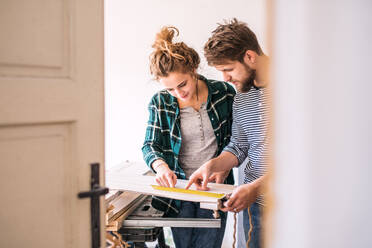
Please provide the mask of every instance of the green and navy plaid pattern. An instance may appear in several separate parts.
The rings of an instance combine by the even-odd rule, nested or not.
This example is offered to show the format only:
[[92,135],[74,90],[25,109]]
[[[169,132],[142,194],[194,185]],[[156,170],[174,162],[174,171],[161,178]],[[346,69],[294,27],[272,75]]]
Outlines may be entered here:
[[[147,126],[144,144],[142,148],[143,157],[148,167],[152,170],[151,164],[158,159],[164,160],[174,172],[179,179],[186,179],[185,174],[178,162],[178,157],[182,141],[181,135],[180,118],[180,110],[176,98],[169,94],[165,89],[155,94],[152,98],[148,106],[149,114],[148,126]],[[199,74],[199,79],[206,82],[208,89],[207,110],[216,138],[218,146],[218,155],[222,152],[223,148],[229,143],[231,134],[232,116],[232,106],[235,94],[235,90],[232,86],[225,82],[209,80]],[[167,198],[153,197],[152,205],[157,209],[164,211],[167,216],[173,216],[178,213],[180,202],[176,200],[172,200]],[[234,183],[232,172],[231,171],[225,183],[232,184]]]

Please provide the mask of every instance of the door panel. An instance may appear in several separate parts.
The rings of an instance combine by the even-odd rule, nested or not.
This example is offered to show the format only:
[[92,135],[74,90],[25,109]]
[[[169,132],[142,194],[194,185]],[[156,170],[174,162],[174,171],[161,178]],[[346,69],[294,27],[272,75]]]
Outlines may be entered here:
[[3,0],[1,4],[0,17],[2,36],[0,50],[0,74],[5,75],[47,77],[67,77],[70,75],[71,45],[72,40],[74,15],[73,8],[74,1],[62,0],[54,0],[50,1],[40,0]]
[[[76,215],[76,209],[72,209],[71,200],[74,196],[74,190],[76,186],[69,175],[74,173],[73,168],[71,124],[57,125],[4,127],[0,129],[0,156],[2,161],[0,187],[0,194],[2,198],[1,223],[7,223],[7,226],[2,228],[1,235],[1,247],[29,247],[29,243],[36,247],[68,247],[67,243],[71,243],[71,232],[76,231],[73,222],[73,211]],[[68,234],[64,237],[63,233]]]
[[[0,192],[2,206],[0,210],[0,247],[90,247],[91,238],[90,227],[90,199],[77,199],[77,193],[90,189],[90,163],[97,162],[101,164],[101,182],[103,182],[104,160],[103,37],[103,1],[93,0],[5,0],[0,2],[0,64]],[[103,224],[104,205],[102,201],[101,208],[101,223]],[[101,232],[102,248],[104,245],[104,233],[102,228]]]

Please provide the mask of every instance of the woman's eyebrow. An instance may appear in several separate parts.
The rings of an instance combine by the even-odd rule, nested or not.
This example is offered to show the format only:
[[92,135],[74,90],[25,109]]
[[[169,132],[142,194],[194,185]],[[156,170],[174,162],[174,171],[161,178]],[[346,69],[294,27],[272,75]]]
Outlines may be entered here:
[[[183,81],[176,86],[177,88],[181,86],[183,84],[187,82],[187,80],[185,80]],[[166,90],[173,90],[173,88],[166,88]]]
[[186,83],[187,80],[185,80],[183,81],[176,86],[178,87],[183,84]]
[[[176,86],[176,88],[179,88],[182,84],[186,83],[187,80],[185,80],[183,81]],[[166,90],[171,90],[174,88],[166,88]]]

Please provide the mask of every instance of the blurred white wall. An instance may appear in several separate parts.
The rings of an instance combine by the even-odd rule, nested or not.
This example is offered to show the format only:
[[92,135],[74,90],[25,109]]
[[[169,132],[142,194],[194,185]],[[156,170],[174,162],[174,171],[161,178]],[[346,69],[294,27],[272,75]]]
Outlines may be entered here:
[[302,0],[277,0],[274,5],[274,27],[273,52],[275,125],[275,172],[274,176],[275,210],[274,235],[271,247],[302,248],[343,248],[350,247],[367,248],[372,247],[371,227],[372,223],[372,130],[372,84],[371,79],[372,37],[371,32],[372,14],[372,0],[330,0],[326,1]]
[[179,39],[198,51],[202,61],[199,72],[208,77],[218,79],[223,79],[219,73],[206,65],[203,54],[203,47],[218,22],[235,17],[247,23],[256,33],[265,51],[266,35],[265,1],[261,0],[201,1],[193,0],[186,1],[158,0],[149,1],[143,0],[134,1],[112,0],[105,0],[105,75],[106,147],[106,167],[111,167],[125,160],[137,161],[142,159],[141,147],[143,142],[148,115],[147,106],[151,97],[159,88],[158,83],[151,80],[148,65],[148,58],[155,35],[163,25],[174,25],[179,29],[180,33]]

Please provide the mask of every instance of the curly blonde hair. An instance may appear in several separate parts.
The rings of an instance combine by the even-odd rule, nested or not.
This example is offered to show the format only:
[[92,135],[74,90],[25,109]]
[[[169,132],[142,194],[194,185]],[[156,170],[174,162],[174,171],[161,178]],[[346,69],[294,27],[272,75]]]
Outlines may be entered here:
[[169,73],[174,72],[189,73],[194,74],[200,63],[200,58],[198,54],[194,49],[189,47],[183,42],[173,43],[173,39],[175,35],[178,36],[179,32],[177,28],[171,26],[167,26],[162,28],[160,32],[156,34],[155,42],[153,43],[152,47],[154,50],[150,56],[150,71],[157,81],[161,77],[167,77]]

